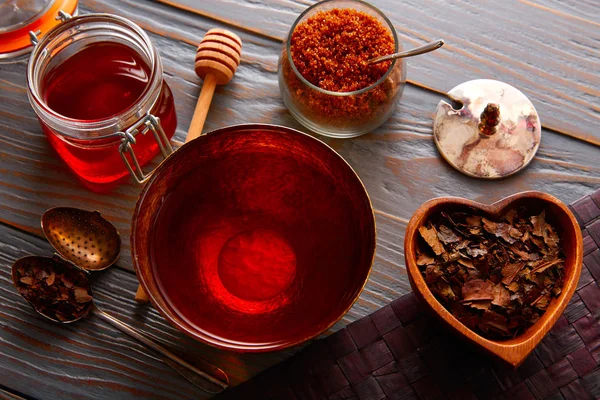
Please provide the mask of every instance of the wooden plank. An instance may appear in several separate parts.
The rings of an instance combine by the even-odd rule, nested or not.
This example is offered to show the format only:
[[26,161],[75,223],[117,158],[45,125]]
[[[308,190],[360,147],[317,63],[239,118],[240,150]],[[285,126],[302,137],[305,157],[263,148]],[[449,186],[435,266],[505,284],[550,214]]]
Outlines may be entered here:
[[[399,108],[388,122],[374,133],[352,140],[325,140],[348,160],[363,179],[377,210],[378,247],[376,261],[367,287],[356,304],[334,330],[371,312],[410,290],[403,264],[403,239],[407,219],[424,200],[441,195],[458,195],[484,201],[491,201],[520,190],[539,189],[570,202],[600,187],[600,168],[595,147],[545,130],[538,157],[527,170],[517,176],[498,182],[484,182],[461,176],[440,160],[431,139],[431,116],[440,97],[434,93],[408,85]],[[128,246],[129,224],[139,189],[130,183],[109,194],[97,195],[85,190],[51,151],[28,104],[25,89],[25,63],[0,67],[0,192],[0,221],[40,236],[39,219],[43,211],[51,206],[66,205],[99,210],[116,225],[125,239],[120,266],[98,274],[95,290],[101,307],[167,342],[193,357],[201,354],[230,373],[234,383],[245,379],[295,351],[263,355],[239,355],[220,351],[195,343],[172,328],[150,307],[138,308],[132,300],[136,282],[134,275],[123,271],[131,268]],[[201,393],[156,359],[146,354],[142,346],[92,318],[70,327],[57,325],[40,319],[13,290],[6,267],[0,273],[0,341],[0,362],[1,376],[18,392],[28,396],[51,398],[89,397],[104,398],[146,397],[157,398],[202,397]],[[82,1],[81,12],[113,12],[134,20],[147,30],[163,56],[167,78],[175,94],[179,123],[176,140],[183,141],[201,83],[191,68],[196,43],[215,22],[174,8],[153,3],[111,0],[104,2]],[[267,122],[300,128],[285,109],[278,92],[276,76],[278,41],[235,28],[245,42],[242,65],[231,84],[218,89],[205,129],[211,129],[242,122]],[[46,242],[0,225],[0,259],[5,266],[24,254],[52,254]],[[280,6],[296,16],[296,5],[281,0]]]
[[[598,74],[600,67],[598,32],[598,19],[594,20],[594,14],[585,17],[570,18],[547,7],[542,7],[528,1],[513,0],[501,2],[449,2],[442,0],[423,1],[417,0],[403,1],[401,6],[393,0],[378,0],[371,2],[381,9],[393,22],[405,47],[417,46],[427,40],[442,38],[446,40],[446,45],[435,53],[410,59],[408,78],[412,83],[444,94],[458,84],[476,78],[488,78],[502,80],[517,87],[530,97],[540,114],[542,122],[546,127],[600,146],[600,133],[595,128],[600,121],[600,78]],[[217,2],[199,2],[191,0],[159,0],[164,3],[235,26],[262,32],[265,36],[283,39],[295,19],[312,1],[276,0],[251,1],[225,0]]]
[[[520,190],[533,189],[544,190],[570,203],[600,185],[599,170],[595,148],[545,130],[540,152],[531,166],[520,175],[498,182],[479,181],[458,174],[440,159],[431,138],[431,116],[440,98],[436,94],[408,85],[399,108],[388,122],[374,133],[352,140],[325,140],[352,164],[365,183],[378,213],[378,224],[397,223],[393,219],[407,220],[418,205],[432,197],[447,195],[458,195],[485,201],[491,201]],[[51,151],[27,100],[25,89],[25,63],[1,66],[0,91],[0,152],[2,159],[0,170],[5,178],[0,184],[0,221],[30,232],[40,235],[39,218],[45,209],[58,205],[97,209],[116,225],[124,238],[129,238],[129,224],[137,196],[141,189],[132,183],[120,187],[113,193],[98,195],[85,190]],[[86,2],[94,8],[83,6],[81,12],[117,12],[140,23],[150,34],[163,56],[166,78],[174,92],[179,121],[176,140],[182,143],[190,120],[201,82],[190,67],[196,49],[191,43],[212,25],[211,21],[165,6],[159,6],[156,11],[134,8],[139,3],[120,3],[112,0],[106,3]],[[302,129],[288,113],[280,98],[276,79],[277,43],[238,30],[246,44],[242,64],[232,82],[228,86],[218,88],[206,126],[207,130],[243,122],[260,122],[280,124]],[[132,271],[128,240],[124,240],[124,247],[119,265]],[[384,249],[386,243],[394,242],[401,248],[402,242],[386,231],[380,238],[379,248]],[[382,278],[376,284],[409,290],[396,281],[390,285]],[[384,259],[399,268],[402,264],[402,257]]]
[[581,19],[587,21],[591,21],[600,24],[600,9],[598,6],[598,2],[594,0],[519,0],[522,2],[530,4],[535,7],[542,8],[550,12],[569,18]]
[[[0,272],[0,384],[24,396],[45,399],[85,398],[122,399],[130,398],[169,399],[209,398],[206,394],[181,377],[142,345],[93,316],[73,324],[61,325],[42,318],[25,302],[12,286],[10,267],[15,260],[29,254],[48,255],[52,253],[50,246],[43,240],[0,224],[0,263],[4,266]],[[138,306],[133,300],[137,282],[134,275],[114,268],[93,275],[93,290],[97,305],[103,310],[146,333],[153,335],[192,362],[201,355],[222,368],[230,375],[233,385],[247,379],[261,370],[289,356],[294,351],[287,351],[262,355],[243,355],[222,351],[197,343],[173,328],[152,308]]]
[[0,399],[5,400],[23,400],[23,398],[13,393],[0,388]]

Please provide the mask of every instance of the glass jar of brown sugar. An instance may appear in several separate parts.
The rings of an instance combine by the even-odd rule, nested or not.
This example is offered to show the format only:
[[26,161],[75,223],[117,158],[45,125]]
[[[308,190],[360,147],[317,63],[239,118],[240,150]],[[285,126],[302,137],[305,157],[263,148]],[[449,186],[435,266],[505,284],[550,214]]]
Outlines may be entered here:
[[383,55],[401,51],[396,32],[392,24],[382,12],[368,3],[357,0],[327,0],[311,6],[301,14],[291,28],[280,55],[278,70],[279,84],[283,99],[293,116],[307,128],[326,136],[342,138],[354,137],[372,131],[386,121],[393,112],[403,90],[405,79],[405,63],[402,59],[369,65],[368,60]]

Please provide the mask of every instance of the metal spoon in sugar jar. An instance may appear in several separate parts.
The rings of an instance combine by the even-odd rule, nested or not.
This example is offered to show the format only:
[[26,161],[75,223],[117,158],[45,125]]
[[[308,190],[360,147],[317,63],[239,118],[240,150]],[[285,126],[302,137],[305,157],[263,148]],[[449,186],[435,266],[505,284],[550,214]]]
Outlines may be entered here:
[[378,57],[369,60],[368,63],[370,64],[374,64],[382,62],[401,58],[405,58],[427,53],[438,49],[444,45],[444,41],[440,39],[433,41],[426,44],[413,49],[396,53]]
[[182,359],[150,337],[95,306],[88,272],[106,269],[116,261],[120,252],[120,235],[114,226],[97,212],[91,212],[74,208],[59,207],[46,211],[42,217],[42,229],[47,239],[57,252],[53,257],[27,256],[19,259],[12,266],[12,275],[13,283],[19,293],[39,314],[52,321],[65,324],[73,323],[92,313],[97,317],[156,351],[165,363],[202,390],[213,394],[220,393],[228,387],[228,376],[220,369],[204,360],[199,359],[193,365]]

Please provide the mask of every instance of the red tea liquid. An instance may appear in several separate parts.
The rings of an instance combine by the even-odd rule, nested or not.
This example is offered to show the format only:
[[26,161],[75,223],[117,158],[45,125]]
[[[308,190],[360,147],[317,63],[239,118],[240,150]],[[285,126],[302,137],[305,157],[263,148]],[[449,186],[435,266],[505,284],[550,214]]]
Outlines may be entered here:
[[[273,344],[283,337],[291,341],[301,341],[317,328],[322,329],[345,309],[364,281],[372,256],[363,244],[369,240],[360,235],[358,209],[364,213],[364,205],[358,197],[348,195],[350,185],[338,182],[326,165],[306,165],[294,156],[289,149],[279,150],[264,147],[254,152],[251,143],[242,143],[240,152],[232,152],[230,146],[203,147],[192,172],[183,177],[164,199],[154,223],[150,251],[151,263],[162,293],[180,316],[220,341]],[[216,159],[210,157],[212,151],[219,153]]]
[[[134,50],[122,44],[111,42],[102,42],[89,44],[50,69],[45,76],[41,91],[43,99],[52,110],[66,118],[86,122],[102,120],[116,116],[134,105],[139,99],[149,84],[151,71],[144,59]],[[42,124],[44,131],[53,147],[74,172],[93,189],[102,190],[129,174],[120,156],[118,149],[121,140],[114,138],[99,140],[81,140],[69,138],[56,134],[46,126]],[[161,124],[168,138],[173,136],[177,124],[173,97],[170,89],[164,81],[160,96],[150,113],[160,118]],[[137,142],[133,147],[141,166],[147,163],[160,151],[152,133],[135,135]]]

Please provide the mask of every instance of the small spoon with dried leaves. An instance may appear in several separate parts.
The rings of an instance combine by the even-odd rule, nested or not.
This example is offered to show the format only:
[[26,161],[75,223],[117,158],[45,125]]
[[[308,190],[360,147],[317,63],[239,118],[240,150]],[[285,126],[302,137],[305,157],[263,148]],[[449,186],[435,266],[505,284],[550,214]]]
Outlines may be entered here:
[[200,367],[209,373],[203,371],[182,359],[143,333],[99,309],[94,305],[90,283],[86,272],[56,256],[52,258],[35,256],[27,256],[16,261],[12,267],[12,276],[13,282],[19,293],[41,315],[55,322],[62,323],[71,323],[77,321],[91,313],[123,332],[143,343],[160,354],[163,361],[188,380],[201,389],[209,393],[220,393],[228,387],[228,377],[222,370],[203,360],[196,360]]

